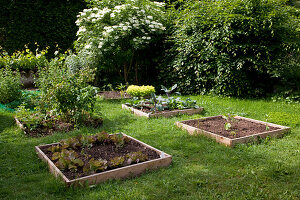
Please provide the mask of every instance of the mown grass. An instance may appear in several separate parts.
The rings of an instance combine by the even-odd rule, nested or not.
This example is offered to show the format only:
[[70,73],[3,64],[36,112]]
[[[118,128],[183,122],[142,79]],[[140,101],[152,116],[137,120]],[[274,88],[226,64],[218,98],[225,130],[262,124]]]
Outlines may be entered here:
[[[5,112],[0,112],[0,199],[7,199],[300,199],[300,105],[260,100],[246,100],[206,96],[190,96],[197,101],[206,109],[203,115],[183,116],[171,118],[148,119],[134,116],[129,112],[120,109],[122,101],[111,101],[97,100],[96,112],[101,112],[104,119],[104,126],[98,129],[81,128],[69,133],[57,133],[52,136],[41,138],[28,138],[16,127],[11,113]],[[121,131],[163,151],[173,156],[173,162],[170,167],[148,172],[139,177],[123,180],[109,181],[92,187],[74,188],[66,188],[61,180],[56,180],[53,175],[49,173],[46,164],[39,160],[34,150],[34,145],[56,142],[64,138],[82,134],[87,135],[94,134],[102,130],[113,133]],[[258,144],[244,145],[239,145],[234,148],[229,148],[217,143],[213,140],[202,136],[190,136],[184,131],[179,129],[174,125],[175,121],[206,116],[211,116],[228,113],[233,113],[260,120],[266,120],[292,127],[292,132],[279,139],[265,140]]]

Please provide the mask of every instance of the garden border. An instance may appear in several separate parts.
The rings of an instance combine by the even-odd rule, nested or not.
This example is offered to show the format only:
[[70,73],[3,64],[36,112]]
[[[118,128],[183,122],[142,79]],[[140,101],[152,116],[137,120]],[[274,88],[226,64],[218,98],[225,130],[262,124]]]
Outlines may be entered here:
[[22,123],[17,119],[19,118],[14,117],[14,118],[16,122],[17,126],[19,126],[19,128],[25,133],[23,134],[27,134],[27,132],[26,132],[24,127]]
[[170,117],[182,114],[192,115],[195,114],[200,114],[204,109],[203,107],[197,108],[188,109],[178,110],[174,110],[162,113],[147,113],[129,106],[125,105],[127,104],[122,104],[122,109],[130,110],[134,115],[141,116],[149,118],[154,118],[163,116],[164,117]]
[[71,180],[68,179],[55,165],[40,148],[58,144],[58,143],[49,144],[37,146],[34,147],[38,155],[42,160],[48,164],[50,172],[56,176],[54,177],[58,177],[62,178],[66,185],[68,186],[80,184],[84,184],[86,181],[90,185],[96,184],[111,179],[120,179],[139,175],[148,170],[152,170],[161,167],[166,167],[170,165],[172,161],[172,156],[161,151],[153,147],[138,140],[123,133],[121,133],[125,136],[141,144],[142,145],[155,151],[160,155],[160,158],[148,161],[119,168],[94,174],[87,176]]
[[[285,133],[290,131],[290,127],[283,126],[271,123],[252,119],[239,116],[236,116],[233,118],[246,120],[248,121],[265,125],[269,125],[274,127],[281,128],[276,130],[271,131],[267,131],[247,136],[236,138],[233,139],[218,135],[214,133],[197,128],[194,127],[183,123],[183,122],[190,121],[192,120],[190,120],[178,121],[174,123],[180,128],[184,130],[187,130],[190,135],[204,135],[215,139],[219,143],[226,144],[224,145],[232,147],[235,145],[241,143],[245,143],[249,142],[253,140],[257,140],[259,138],[265,138],[268,136],[279,137],[283,135]],[[207,117],[199,119],[191,119],[194,120],[202,120],[218,118],[222,116],[223,115],[219,115],[217,116]]]

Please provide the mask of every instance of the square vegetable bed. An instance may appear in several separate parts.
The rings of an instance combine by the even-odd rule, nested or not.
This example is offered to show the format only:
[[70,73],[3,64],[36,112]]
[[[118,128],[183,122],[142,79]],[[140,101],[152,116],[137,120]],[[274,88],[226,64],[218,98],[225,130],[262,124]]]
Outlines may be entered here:
[[230,118],[220,115],[218,116],[209,117],[203,118],[190,120],[180,121],[176,122],[176,125],[181,128],[188,131],[189,135],[205,135],[212,138],[215,138],[217,142],[224,144],[227,146],[233,146],[239,143],[246,143],[255,140],[259,138],[266,138],[267,136],[274,137],[281,137],[284,133],[289,132],[290,128],[285,126],[278,125],[248,118],[237,116]]
[[114,134],[100,133],[93,136],[80,136],[63,140],[58,143],[43,145],[35,147],[37,153],[40,158],[48,164],[51,173],[53,173],[56,177],[60,177],[68,186],[73,185],[77,185],[80,183],[96,184],[111,179],[120,179],[141,174],[147,170],[152,170],[161,167],[166,167],[170,165],[172,161],[172,156],[165,153],[138,140],[123,133]]
[[148,118],[165,117],[171,117],[173,116],[186,114],[187,115],[200,114],[203,110],[203,108],[202,107],[198,108],[187,109],[177,110],[170,110],[172,111],[167,110],[158,112],[145,112],[141,110],[134,108],[125,104],[122,104],[122,109],[130,110],[134,115],[147,117]]

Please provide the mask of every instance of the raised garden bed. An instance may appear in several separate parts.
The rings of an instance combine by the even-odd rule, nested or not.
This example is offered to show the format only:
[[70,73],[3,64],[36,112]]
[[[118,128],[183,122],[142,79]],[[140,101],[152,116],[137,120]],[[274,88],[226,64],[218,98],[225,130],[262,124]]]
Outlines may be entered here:
[[125,104],[122,104],[122,108],[125,109],[129,110],[134,114],[138,116],[143,116],[149,118],[164,117],[168,117],[185,114],[190,115],[196,114],[200,114],[203,110],[203,108],[202,107],[198,108],[185,109],[179,110],[180,109],[175,110],[171,110],[157,111],[156,112],[152,111],[151,110],[146,108],[142,109],[137,109],[132,107]]
[[131,96],[125,92],[123,93],[125,94],[121,94],[120,91],[101,91],[97,94],[100,96],[104,98],[105,99],[112,99],[110,100],[117,99],[127,99],[131,98]]
[[103,132],[93,136],[77,137],[62,141],[58,143],[43,145],[35,147],[37,153],[40,158],[48,164],[51,173],[60,178],[68,185],[88,183],[89,184],[96,184],[111,179],[120,179],[141,174],[147,170],[157,169],[156,168],[170,165],[172,161],[172,157],[169,155],[123,133],[115,134],[108,134]]
[[[15,117],[16,124],[17,124],[24,133],[25,135],[33,137],[37,137],[42,136],[51,135],[55,132],[68,132],[74,129],[74,124],[61,121],[62,120],[53,120],[51,119],[42,121],[42,123],[41,124],[37,124],[33,125],[36,127],[29,127],[20,120],[19,119]],[[91,119],[93,118],[89,118],[84,121],[84,125],[87,126],[96,128],[102,125],[103,123],[103,119],[101,118]]]
[[266,138],[267,136],[274,137],[280,137],[291,129],[288,127],[274,124],[257,120],[247,118],[238,116],[234,116],[231,120],[225,117],[220,115],[220,116],[209,117],[198,119],[188,120],[177,122],[176,121],[176,125],[181,128],[188,131],[192,135],[199,135],[199,134],[208,136],[212,138],[215,138],[217,142],[225,144],[227,146],[233,146],[239,143],[246,143],[255,140],[259,138]]

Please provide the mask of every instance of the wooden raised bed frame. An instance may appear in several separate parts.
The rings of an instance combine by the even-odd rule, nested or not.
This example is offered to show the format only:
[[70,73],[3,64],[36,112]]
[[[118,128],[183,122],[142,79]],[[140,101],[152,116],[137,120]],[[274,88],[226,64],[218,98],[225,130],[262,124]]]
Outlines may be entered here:
[[[247,136],[236,138],[233,139],[218,135],[214,133],[197,128],[183,123],[183,122],[191,120],[179,121],[175,123],[176,125],[184,130],[187,130],[190,135],[205,135],[212,138],[216,139],[217,143],[221,143],[231,147],[237,144],[242,143],[246,143],[251,141],[256,140],[259,138],[265,138],[268,136],[275,137],[279,137],[283,135],[285,133],[290,131],[290,128],[285,126],[278,125],[270,123],[252,119],[238,116],[236,116],[233,118],[246,120],[248,121],[261,124],[275,127],[279,128],[279,129],[271,131],[267,131]],[[201,120],[211,119],[220,117],[221,115],[218,116],[208,117],[200,119]],[[195,119],[195,120],[199,120],[199,119]]]
[[14,120],[15,119],[17,126],[19,126],[20,129],[26,134],[27,134],[23,125],[15,116]]
[[65,176],[45,154],[41,149],[41,147],[45,147],[58,144],[59,143],[47,144],[48,145],[35,146],[35,149],[38,155],[42,160],[48,164],[50,172],[56,176],[61,178],[65,182],[67,186],[73,185],[77,185],[81,183],[83,184],[87,182],[90,185],[96,184],[111,179],[120,179],[141,174],[147,170],[152,170],[161,167],[166,167],[170,165],[172,161],[172,156],[165,153],[161,151],[127,135],[123,133],[121,133],[125,136],[141,144],[142,145],[155,151],[160,155],[160,158],[148,161],[119,168],[94,174],[76,179],[70,180]]
[[195,108],[191,109],[175,110],[174,110],[166,112],[160,113],[147,113],[129,106],[122,104],[122,109],[130,110],[134,115],[141,116],[145,117],[150,118],[165,117],[170,117],[178,115],[187,114],[187,115],[200,114],[203,110],[203,108],[202,107],[194,109]]

